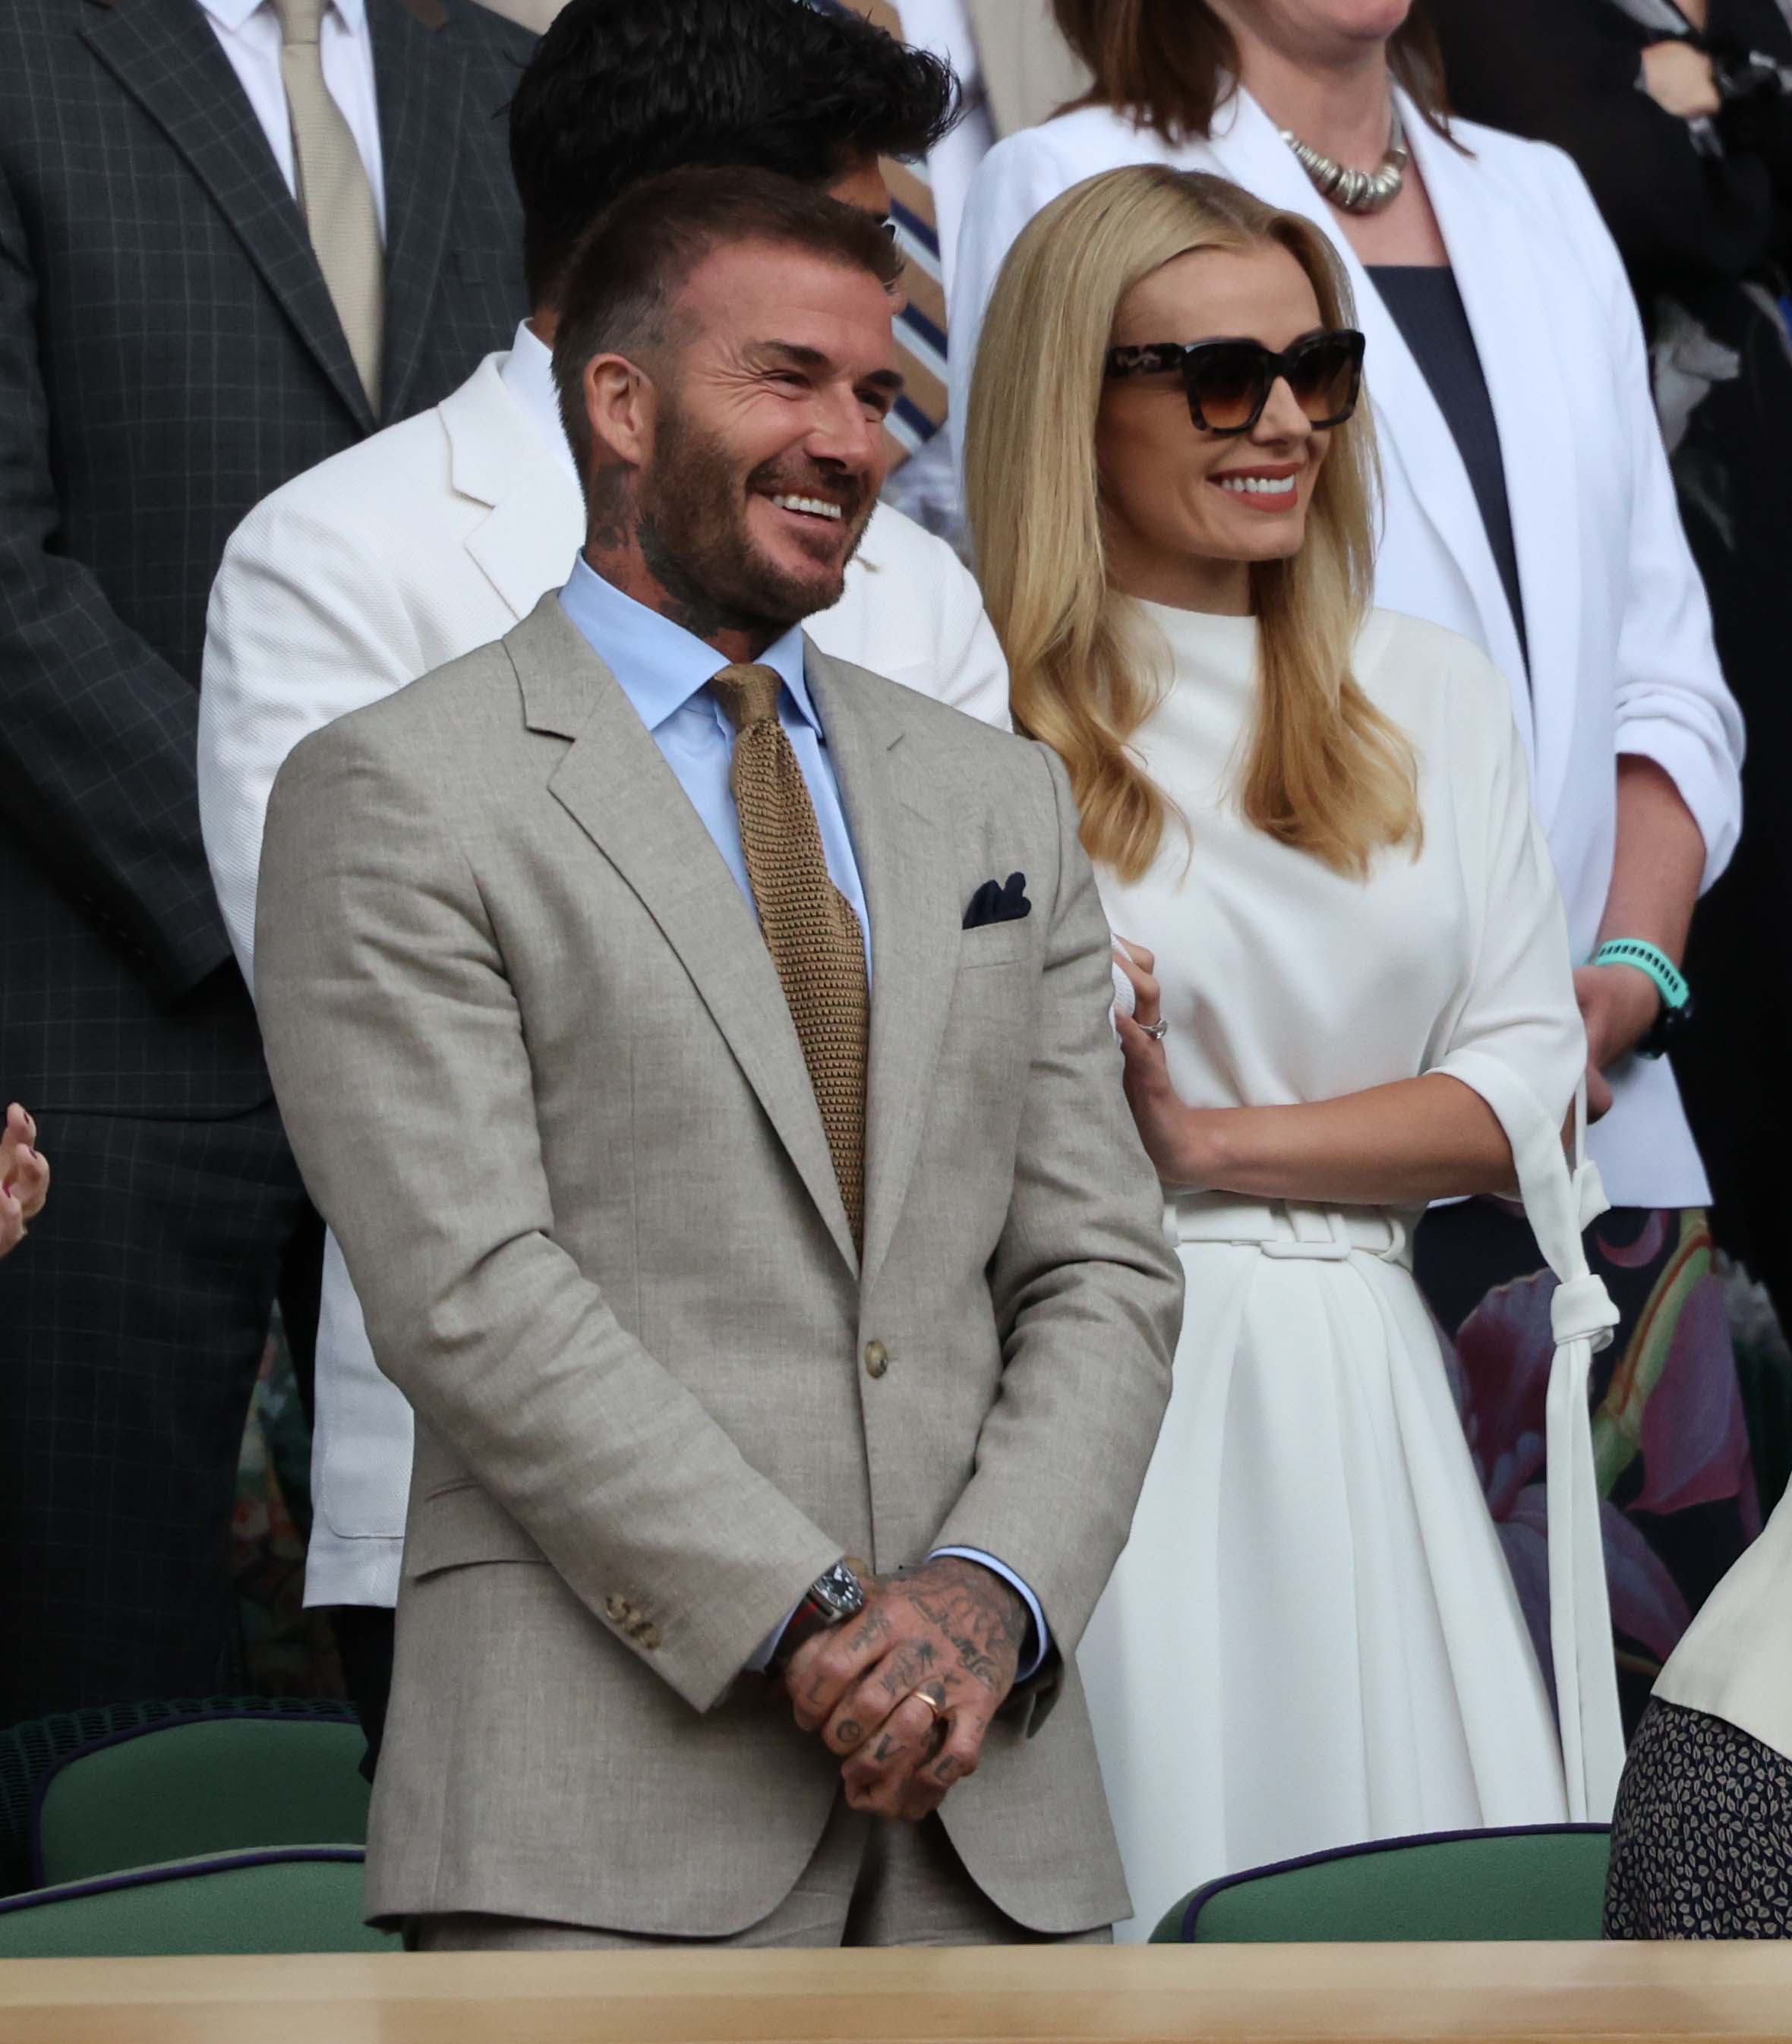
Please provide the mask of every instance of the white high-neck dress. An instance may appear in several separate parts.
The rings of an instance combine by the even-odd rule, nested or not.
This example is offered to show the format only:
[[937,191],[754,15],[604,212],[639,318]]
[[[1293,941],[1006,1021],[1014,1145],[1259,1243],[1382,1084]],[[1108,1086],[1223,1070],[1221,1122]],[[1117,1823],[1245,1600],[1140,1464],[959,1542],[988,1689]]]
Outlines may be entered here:
[[[1418,1214],[1182,1195],[1170,1204],[1188,1285],[1172,1400],[1125,1554],[1079,1652],[1136,1914],[1128,1936],[1145,1937],[1170,1904],[1206,1879],[1335,1846],[1425,1831],[1561,1821],[1569,1814],[1561,1742],[1406,1247]],[[1378,611],[1363,629],[1353,670],[1371,699],[1408,734],[1417,752],[1424,847],[1379,854],[1366,881],[1348,878],[1247,824],[1232,797],[1255,705],[1256,622],[1140,605],[1169,643],[1174,682],[1136,740],[1148,771],[1187,817],[1138,883],[1102,879],[1111,927],[1156,952],[1171,1078],[1186,1103],[1212,1107],[1315,1102],[1435,1071],[1455,1074],[1490,1100],[1509,1127],[1529,1116],[1548,1145],[1572,1104],[1586,1055],[1563,911],[1547,846],[1534,819],[1506,685],[1479,650],[1438,627]]]

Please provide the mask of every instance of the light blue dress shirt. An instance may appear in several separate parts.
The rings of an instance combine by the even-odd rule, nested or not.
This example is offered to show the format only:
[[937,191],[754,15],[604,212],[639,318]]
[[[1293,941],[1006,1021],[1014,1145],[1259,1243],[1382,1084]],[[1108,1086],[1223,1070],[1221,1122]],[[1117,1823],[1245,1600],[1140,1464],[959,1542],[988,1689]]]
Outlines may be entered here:
[[[756,915],[730,782],[734,729],[707,683],[726,663],[713,648],[671,620],[640,604],[595,573],[581,555],[560,597],[568,617],[609,668],[651,735]],[[758,657],[783,680],[778,712],[810,796],[830,876],[859,920],[871,969],[871,932],[863,887],[823,728],[806,685],[803,633],[794,626]],[[1024,1599],[1032,1623],[1017,1679],[1025,1680],[1036,1673],[1049,1647],[1049,1637],[1041,1608],[1029,1586],[997,1558],[975,1549],[953,1547],[936,1551],[979,1562],[1006,1580]],[[788,1614],[747,1664],[751,1670],[765,1667],[788,1620]]]

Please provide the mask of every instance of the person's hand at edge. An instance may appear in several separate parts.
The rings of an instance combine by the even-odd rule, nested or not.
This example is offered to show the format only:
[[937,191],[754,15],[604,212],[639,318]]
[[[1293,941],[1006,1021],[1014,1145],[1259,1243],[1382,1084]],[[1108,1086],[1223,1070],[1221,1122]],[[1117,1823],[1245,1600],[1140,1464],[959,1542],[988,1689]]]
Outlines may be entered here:
[[37,1134],[34,1120],[17,1103],[8,1106],[3,1133],[0,1133],[0,1257],[8,1254],[23,1239],[28,1223],[35,1219],[43,1208],[49,1189],[50,1171],[48,1160],[33,1147]]

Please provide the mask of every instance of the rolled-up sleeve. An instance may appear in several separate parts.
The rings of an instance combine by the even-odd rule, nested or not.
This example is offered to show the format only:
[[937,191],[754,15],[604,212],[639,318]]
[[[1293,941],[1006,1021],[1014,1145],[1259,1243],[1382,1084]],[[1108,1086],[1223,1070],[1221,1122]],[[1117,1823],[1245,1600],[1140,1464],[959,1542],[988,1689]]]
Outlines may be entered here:
[[1628,422],[1624,436],[1633,466],[1625,605],[1617,646],[1617,751],[1652,759],[1669,775],[1700,829],[1706,847],[1702,890],[1721,876],[1733,852],[1742,827],[1740,774],[1744,738],[1741,713],[1725,681],[1714,643],[1709,604],[1683,527],[1655,410],[1640,319],[1621,259],[1581,175],[1567,158],[1559,156],[1563,213],[1607,306],[1614,382]]

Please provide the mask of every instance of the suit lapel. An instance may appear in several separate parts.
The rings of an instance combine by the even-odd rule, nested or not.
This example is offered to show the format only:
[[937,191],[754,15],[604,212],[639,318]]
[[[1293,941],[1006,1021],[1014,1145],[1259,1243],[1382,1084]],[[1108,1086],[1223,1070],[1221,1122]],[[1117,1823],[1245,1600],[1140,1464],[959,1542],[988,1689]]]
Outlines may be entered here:
[[528,727],[572,740],[548,782],[550,794],[563,806],[635,893],[675,951],[773,1125],[849,1267],[858,1264],[818,1108],[785,998],[755,916],[690,803],[619,686],[550,592],[504,641],[520,681]]
[[[1552,326],[1548,279],[1538,275],[1539,250],[1526,236],[1512,207],[1486,202],[1489,167],[1464,158],[1410,113],[1408,133],[1446,244],[1473,335],[1498,431],[1535,685],[1519,718],[1521,729],[1534,736],[1532,777],[1536,806],[1545,825],[1552,821],[1563,793],[1578,691],[1556,678],[1575,676],[1579,651],[1581,543],[1576,470],[1586,448],[1559,376],[1537,373],[1563,344]],[[1498,664],[1505,658],[1490,638]]]
[[386,198],[386,321],[382,408],[388,418],[402,417],[432,317],[452,212],[467,83],[462,55],[440,33],[448,17],[438,0],[367,0],[367,21],[372,40]]
[[242,244],[260,275],[360,425],[370,429],[373,417],[293,196],[287,190],[259,123],[202,9],[190,0],[102,0],[87,13],[80,33],[89,48],[163,131],[194,173]]
[[953,831],[944,791],[928,782],[898,721],[887,714],[878,690],[809,644],[806,669],[851,833],[871,926],[873,977],[867,1108],[867,1193],[863,1283],[874,1284],[894,1232],[914,1164],[933,1071],[954,989],[963,905],[958,899]]
[[490,509],[464,542],[467,552],[510,611],[519,620],[530,613],[546,589],[562,584],[582,542],[584,517],[577,482],[540,444],[538,432],[505,390],[501,373],[504,356],[491,355],[437,408],[450,448],[450,483],[458,494]]

